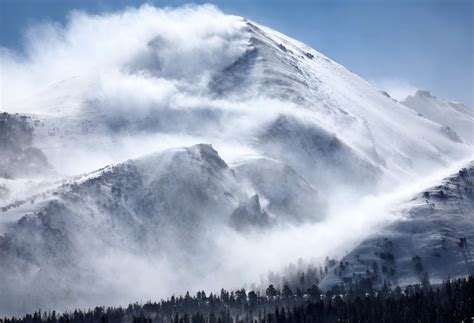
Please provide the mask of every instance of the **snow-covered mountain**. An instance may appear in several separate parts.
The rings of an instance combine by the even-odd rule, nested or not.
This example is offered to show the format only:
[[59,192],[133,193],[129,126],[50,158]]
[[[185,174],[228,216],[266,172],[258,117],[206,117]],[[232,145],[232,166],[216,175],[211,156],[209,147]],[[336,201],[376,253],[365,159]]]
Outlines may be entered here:
[[444,100],[432,95],[427,91],[418,90],[415,94],[407,97],[403,102],[406,105],[422,115],[423,117],[443,125],[447,134],[451,134],[457,140],[463,140],[472,144],[474,141],[474,129],[473,125],[474,121],[474,110],[460,103]]
[[[278,177],[262,176],[256,183],[253,174],[261,165],[257,160],[242,161],[236,171],[228,166],[210,145],[201,144],[183,149],[172,149],[115,165],[72,179],[56,187],[3,207],[1,227],[0,254],[2,294],[10,297],[0,298],[0,308],[17,308],[18,297],[30,304],[73,304],[76,298],[85,297],[81,286],[89,279],[97,280],[94,266],[90,266],[89,259],[118,250],[125,250],[134,254],[155,258],[165,255],[175,261],[178,254],[209,252],[208,234],[220,228],[231,227],[237,230],[270,229],[272,225],[318,220],[322,215],[323,202],[319,200],[317,193],[302,176],[297,173],[288,165],[270,160],[261,160],[262,169]],[[23,288],[32,288],[42,293],[23,297]],[[57,277],[76,277],[77,283],[60,281]],[[266,206],[260,204],[260,195]]]
[[[208,287],[210,273],[227,272],[226,280],[212,282],[243,284],[248,277],[243,269],[249,259],[266,258],[259,251],[280,248],[269,241],[315,240],[310,226],[330,227],[340,213],[352,214],[368,198],[398,191],[460,161],[472,159],[473,147],[467,130],[474,125],[470,109],[449,103],[397,102],[355,74],[306,45],[270,29],[240,17],[225,15],[212,6],[185,7],[171,11],[145,6],[108,17],[79,15],[54,36],[34,42],[35,49],[49,44],[48,55],[36,49],[26,63],[1,56],[6,73],[27,77],[11,83],[12,89],[23,84],[20,98],[6,98],[2,120],[8,131],[0,131],[2,141],[12,144],[0,153],[0,284],[0,312],[20,312],[39,307],[93,306],[99,300],[117,304],[134,296],[155,297],[174,292],[183,281],[194,279],[196,288]],[[341,234],[313,251],[318,258],[325,256],[350,238]],[[367,225],[367,232],[357,234],[357,240],[373,233],[371,224],[381,222],[382,214],[359,221]],[[296,247],[280,255],[283,264],[300,255]],[[467,272],[455,265],[442,272],[455,275]],[[251,266],[257,271],[270,270],[264,260]],[[228,254],[239,243],[246,248],[239,255]],[[462,201],[465,212],[473,212],[468,196]],[[142,275],[157,280],[157,285],[139,281]],[[85,59],[84,48],[93,48],[95,54]],[[43,81],[28,87],[41,74]],[[450,117],[438,119],[445,109]],[[462,117],[451,116],[454,108]],[[26,137],[19,147],[17,138]],[[433,218],[444,215],[440,209]],[[423,221],[432,221],[428,213]]]
[[[183,40],[151,34],[138,51],[108,69],[120,68],[123,72],[115,77],[128,85],[150,82],[140,100],[136,99],[138,89],[131,87],[110,90],[114,82],[105,76],[108,70],[101,72],[92,71],[98,90],[82,85],[93,77],[88,74],[66,78],[46,87],[37,98],[51,98],[50,106],[55,106],[54,115],[46,109],[37,108],[36,146],[47,153],[50,161],[59,172],[78,174],[148,153],[153,150],[206,142],[227,150],[234,150],[230,146],[238,145],[244,153],[268,156],[277,159],[292,158],[302,165],[293,165],[307,177],[326,182],[321,167],[341,164],[337,171],[345,183],[360,172],[365,174],[353,179],[360,184],[361,178],[378,177],[377,183],[385,183],[385,179],[398,181],[419,173],[427,174],[439,167],[463,158],[470,153],[468,145],[456,142],[457,138],[442,124],[431,122],[404,105],[391,99],[345,68],[305,45],[277,32],[238,17],[213,13],[225,21],[225,26],[201,36],[203,43],[216,36],[228,47],[235,49],[227,52],[202,53],[198,47],[191,53],[177,51]],[[190,75],[182,72],[181,64],[194,72]],[[326,159],[315,167],[318,153]],[[173,86],[162,99],[159,92]],[[146,7],[133,15],[139,16],[151,8]],[[286,154],[287,145],[292,146],[293,154]],[[27,107],[35,98],[23,102]],[[159,137],[160,145],[157,149],[155,137]],[[75,95],[79,88],[85,95]],[[67,114],[62,112],[61,106],[67,107]],[[216,63],[208,62],[213,56]],[[325,149],[335,150],[327,153]]]
[[380,286],[385,283],[393,286],[415,284],[429,281],[437,284],[450,278],[471,275],[474,271],[474,250],[472,250],[472,241],[474,241],[474,163],[470,163],[467,167],[447,178],[439,185],[421,192],[403,206],[401,217],[375,234],[364,240],[338,263],[321,283],[321,287],[328,288],[337,284],[348,284],[355,283],[364,279],[370,281],[373,286]]

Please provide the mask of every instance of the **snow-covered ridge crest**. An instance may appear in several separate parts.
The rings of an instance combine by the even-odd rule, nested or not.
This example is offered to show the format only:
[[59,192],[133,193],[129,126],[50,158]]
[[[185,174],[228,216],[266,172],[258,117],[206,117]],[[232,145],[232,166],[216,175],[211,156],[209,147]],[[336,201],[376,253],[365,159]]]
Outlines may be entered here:
[[474,110],[466,106],[461,103],[444,100],[433,95],[427,91],[418,90],[414,95],[409,95],[403,102],[404,104],[416,111],[425,118],[438,123],[444,126],[444,131],[448,133],[454,133],[460,136],[459,140],[463,140],[470,144],[474,144]]
[[[169,262],[175,266],[181,262],[197,263],[208,251],[217,253],[208,257],[211,267],[219,265],[223,246],[215,244],[213,239],[223,233],[241,236],[238,232],[256,229],[266,233],[271,227],[320,220],[324,213],[318,194],[303,177],[287,165],[270,160],[265,161],[265,169],[278,177],[265,176],[256,183],[252,182],[252,175],[261,165],[252,160],[241,163],[237,169],[230,168],[211,145],[200,144],[194,146],[169,150],[111,166],[68,182],[25,200],[5,206],[0,209],[0,235],[0,307],[13,312],[24,310],[18,300],[24,287],[32,290],[27,297],[27,309],[33,304],[44,306],[51,304],[65,308],[69,304],[92,304],[104,297],[124,299],[119,286],[107,277],[108,266],[119,266],[120,260],[113,257],[118,251],[125,257],[136,256],[138,261]],[[111,263],[101,263],[102,254],[112,257]],[[84,290],[85,282],[101,287]],[[266,217],[264,222],[255,217],[255,211]],[[243,212],[243,206],[250,206],[251,213]],[[267,202],[263,206],[259,201],[260,197]],[[149,263],[144,268],[151,268],[156,265]],[[75,281],[68,281],[68,277],[75,277]],[[162,264],[155,270],[164,270]],[[122,276],[122,269],[117,269]]]
[[[117,153],[104,148],[109,140],[101,131],[105,129],[123,134],[112,139],[133,141],[137,132],[170,133],[179,142],[183,136],[200,136],[199,142],[235,141],[249,148],[257,129],[264,127],[284,113],[282,106],[290,107],[292,116],[303,118],[330,133],[375,168],[383,168],[392,178],[409,177],[415,172],[427,172],[465,156],[466,146],[451,143],[456,137],[418,115],[405,106],[386,97],[361,78],[306,45],[272,30],[239,17],[226,15],[212,6],[190,6],[174,9],[159,9],[145,4],[139,8],[103,16],[73,13],[65,26],[45,26],[31,31],[26,60],[8,54],[0,57],[10,84],[4,100],[6,110],[53,114],[42,118],[45,126],[40,132],[47,136],[37,139],[54,154],[65,155],[54,150],[58,145],[50,141],[51,133],[72,141],[77,152],[83,145],[75,143],[90,135],[97,144],[86,138],[87,149],[100,150],[86,153],[102,158],[106,155],[108,163],[127,159],[128,150]],[[83,55],[88,48],[93,48],[94,55]],[[45,84],[45,88],[39,91],[37,84]],[[20,102],[25,93],[31,98]],[[148,153],[147,147],[137,154]]]

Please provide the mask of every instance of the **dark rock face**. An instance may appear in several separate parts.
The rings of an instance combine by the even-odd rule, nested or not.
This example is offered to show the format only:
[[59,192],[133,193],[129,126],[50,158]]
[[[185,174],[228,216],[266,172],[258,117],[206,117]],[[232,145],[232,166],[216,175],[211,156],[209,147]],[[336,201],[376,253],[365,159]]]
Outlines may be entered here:
[[19,115],[14,115],[3,112],[0,116],[0,177],[7,178],[13,178],[33,176],[52,170],[45,155],[40,149],[33,147],[33,128],[30,123],[28,117]]
[[248,182],[261,198],[269,202],[265,209],[275,216],[277,221],[282,222],[290,222],[295,223],[300,222],[320,220],[323,216],[325,211],[325,203],[314,187],[312,187],[308,180],[290,166],[282,162],[267,158],[257,158],[248,160],[234,168],[238,177]]
[[269,216],[266,211],[262,209],[258,195],[254,195],[235,209],[230,218],[230,222],[232,226],[238,230],[243,230],[247,229],[251,227],[266,227],[270,224],[271,220]]
[[250,81],[248,79],[249,75],[254,67],[259,56],[258,50],[255,48],[249,48],[244,55],[231,65],[224,69],[220,74],[216,75],[209,85],[209,87],[213,93],[218,96],[226,95],[240,91],[246,87]]
[[449,127],[447,126],[442,126],[440,130],[444,135],[453,141],[458,143],[462,143],[463,142],[456,132]]

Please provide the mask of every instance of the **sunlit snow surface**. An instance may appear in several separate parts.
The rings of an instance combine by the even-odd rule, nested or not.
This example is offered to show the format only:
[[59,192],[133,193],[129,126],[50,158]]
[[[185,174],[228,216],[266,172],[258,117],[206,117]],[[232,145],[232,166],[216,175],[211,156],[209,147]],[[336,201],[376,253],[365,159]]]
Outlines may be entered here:
[[[27,115],[34,129],[33,146],[44,153],[53,169],[34,177],[0,178],[2,188],[0,222],[0,314],[26,312],[39,307],[62,309],[154,299],[189,290],[231,288],[260,280],[270,269],[276,271],[298,258],[322,260],[327,256],[341,257],[370,235],[405,216],[406,202],[465,166],[473,154],[468,128],[473,125],[471,110],[446,103],[461,116],[439,121],[445,105],[428,108],[423,101],[399,103],[340,65],[307,46],[270,29],[238,17],[224,15],[212,6],[192,6],[176,9],[158,9],[146,6],[100,17],[75,12],[66,26],[45,26],[31,29],[26,58],[3,52],[0,57],[9,90],[2,93],[3,110]],[[435,278],[467,273],[462,264],[449,267]],[[451,212],[448,205],[438,204],[434,217]],[[396,277],[400,283],[416,276],[399,270]],[[463,229],[470,238],[472,221],[465,220]],[[463,205],[466,214],[472,214],[472,203]],[[428,213],[422,221],[431,221]]]

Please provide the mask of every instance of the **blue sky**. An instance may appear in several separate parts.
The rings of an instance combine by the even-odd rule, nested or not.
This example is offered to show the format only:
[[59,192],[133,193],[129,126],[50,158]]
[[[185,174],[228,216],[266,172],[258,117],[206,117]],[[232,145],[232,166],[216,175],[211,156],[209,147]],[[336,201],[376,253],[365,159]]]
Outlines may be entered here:
[[[474,107],[474,21],[474,1],[468,0],[311,0],[304,1],[276,0],[222,0],[218,1],[193,1],[193,3],[213,3],[226,13],[241,15],[268,26],[306,43],[382,88],[402,93],[415,88],[427,89],[437,96],[462,102]],[[51,19],[65,24],[69,10],[80,9],[95,13],[116,11],[128,6],[137,6],[144,2],[133,0],[0,0],[1,27],[0,45],[20,51],[23,45],[22,34],[27,27]],[[190,1],[173,0],[161,1],[146,1],[157,6],[178,6]]]

